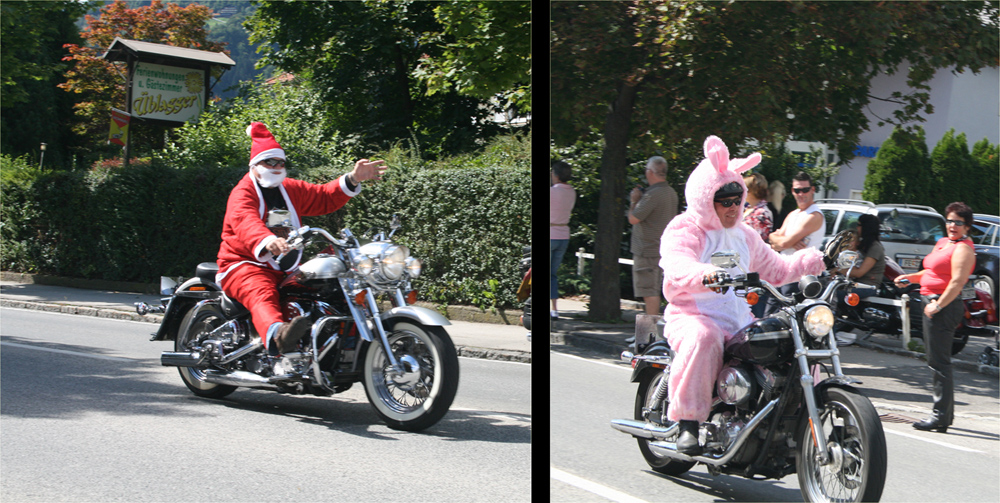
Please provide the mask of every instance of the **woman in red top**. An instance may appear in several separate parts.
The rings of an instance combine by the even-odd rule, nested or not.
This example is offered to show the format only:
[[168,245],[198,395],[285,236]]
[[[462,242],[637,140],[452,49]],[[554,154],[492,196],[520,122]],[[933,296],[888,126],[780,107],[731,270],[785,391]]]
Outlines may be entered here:
[[975,255],[974,246],[968,235],[973,219],[973,210],[963,202],[953,202],[946,207],[946,224],[947,236],[937,242],[932,252],[923,259],[924,269],[915,273],[898,276],[895,281],[898,286],[902,286],[905,280],[920,284],[924,307],[923,336],[927,353],[928,364],[933,372],[933,417],[913,424],[914,428],[921,430],[936,430],[943,433],[953,421],[953,383],[951,365],[951,346],[955,331],[964,313],[960,293],[975,265]]

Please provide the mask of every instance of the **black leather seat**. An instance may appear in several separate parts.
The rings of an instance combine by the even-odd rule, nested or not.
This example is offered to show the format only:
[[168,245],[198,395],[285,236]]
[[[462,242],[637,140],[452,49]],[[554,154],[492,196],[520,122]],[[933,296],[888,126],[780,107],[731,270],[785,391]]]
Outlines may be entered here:
[[202,262],[196,268],[196,277],[200,278],[200,279],[214,283],[216,281],[215,277],[218,272],[218,264],[215,262]]

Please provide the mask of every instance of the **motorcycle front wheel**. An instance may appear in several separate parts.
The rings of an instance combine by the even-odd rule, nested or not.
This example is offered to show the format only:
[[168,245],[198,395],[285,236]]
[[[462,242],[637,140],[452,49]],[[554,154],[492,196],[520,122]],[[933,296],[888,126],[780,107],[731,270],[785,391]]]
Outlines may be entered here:
[[[640,377],[639,386],[636,396],[634,414],[634,419],[638,421],[650,421],[644,414],[644,408],[653,410],[658,417],[668,406],[669,400],[665,399],[657,405],[655,397],[655,391],[661,380],[665,378],[665,372],[648,370]],[[649,447],[650,439],[637,438],[639,449],[647,463],[654,471],[662,474],[675,476],[680,475],[690,470],[697,463],[691,462],[674,460],[654,453]]]
[[806,502],[846,502],[879,501],[885,483],[887,460],[885,436],[877,412],[868,399],[856,391],[834,387],[823,389],[819,405],[820,430],[826,440],[831,459],[827,465],[821,465],[816,458],[817,451],[808,419],[804,422],[799,440],[800,450],[796,464],[800,489]]
[[398,322],[391,326],[387,325],[388,339],[393,355],[400,366],[401,373],[394,370],[385,352],[383,344],[377,339],[369,344],[364,359],[363,375],[365,393],[376,412],[390,428],[407,431],[420,431],[435,424],[447,413],[457,392],[459,376],[459,368],[456,349],[444,328],[407,322]]
[[[175,343],[175,351],[180,352],[190,351],[205,334],[224,324],[226,320],[220,308],[209,304],[198,308],[191,309],[182,320]],[[222,398],[234,392],[237,386],[223,385],[206,382],[204,372],[196,367],[178,367],[179,372],[185,384],[191,392],[198,396],[208,398]]]

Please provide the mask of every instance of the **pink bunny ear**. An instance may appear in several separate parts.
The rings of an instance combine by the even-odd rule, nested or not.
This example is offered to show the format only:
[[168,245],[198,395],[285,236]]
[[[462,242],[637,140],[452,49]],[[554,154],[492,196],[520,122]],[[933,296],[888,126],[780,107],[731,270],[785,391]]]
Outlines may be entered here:
[[707,138],[704,144],[704,150],[705,156],[717,170],[719,173],[723,172],[727,169],[729,161],[729,155],[728,148],[722,140],[716,136],[712,135]]
[[735,173],[740,174],[751,169],[760,163],[762,157],[761,157],[760,153],[753,153],[747,158],[736,158],[732,159],[729,169]]

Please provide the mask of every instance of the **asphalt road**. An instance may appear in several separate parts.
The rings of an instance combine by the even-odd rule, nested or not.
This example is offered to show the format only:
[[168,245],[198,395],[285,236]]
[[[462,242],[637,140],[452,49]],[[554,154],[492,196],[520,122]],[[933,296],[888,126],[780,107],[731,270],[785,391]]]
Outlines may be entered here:
[[[551,388],[585,390],[585,400],[577,393],[551,393],[552,427],[549,489],[552,502],[594,502],[607,501],[632,502],[803,501],[795,474],[779,480],[750,480],[725,474],[713,478],[701,464],[679,477],[662,476],[648,468],[632,437],[612,429],[608,423],[615,418],[631,418],[637,385],[629,382],[631,367],[564,346],[554,346],[551,355]],[[955,425],[945,434],[916,431],[907,423],[893,420],[921,419],[929,408],[929,372],[919,360],[851,347],[842,348],[845,373],[863,379],[862,388],[871,398],[883,420],[888,452],[887,480],[881,502],[997,502],[1000,495],[1000,407],[997,378],[970,373],[959,378]]]
[[219,401],[192,396],[182,383],[176,369],[159,366],[159,352],[171,349],[170,342],[148,342],[149,324],[6,308],[0,310],[0,495],[3,502],[55,501],[497,501],[526,501],[530,499],[531,438],[530,364],[460,358],[461,381],[455,403],[441,422],[422,433],[397,432],[386,427],[374,413],[360,385],[334,397],[290,396],[267,391],[242,389]]

